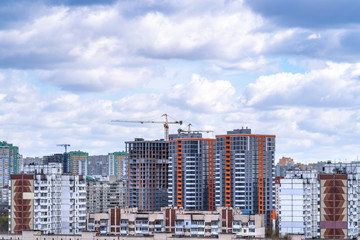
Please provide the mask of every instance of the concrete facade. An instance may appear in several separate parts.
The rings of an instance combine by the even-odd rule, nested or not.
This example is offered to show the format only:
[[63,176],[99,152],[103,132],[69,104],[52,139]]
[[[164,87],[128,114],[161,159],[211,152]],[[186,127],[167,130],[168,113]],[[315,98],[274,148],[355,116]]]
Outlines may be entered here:
[[125,183],[122,181],[115,181],[115,176],[111,176],[109,180],[104,181],[91,178],[87,177],[86,187],[87,197],[87,213],[104,213],[108,211],[108,209],[118,207],[123,207],[125,204]]
[[160,208],[168,205],[167,193],[168,187],[168,142],[160,140],[152,141],[146,141],[138,137],[135,141],[130,141],[126,142],[126,151],[129,155],[128,156],[127,166],[128,172],[127,187],[126,202],[129,207],[137,207],[139,210],[150,211],[160,210]]

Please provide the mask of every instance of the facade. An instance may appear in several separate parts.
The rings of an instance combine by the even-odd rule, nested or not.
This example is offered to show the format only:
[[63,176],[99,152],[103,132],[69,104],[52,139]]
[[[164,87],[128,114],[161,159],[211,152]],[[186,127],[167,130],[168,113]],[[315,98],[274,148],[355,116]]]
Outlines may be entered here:
[[282,177],[275,177],[275,213],[277,221],[278,224],[279,210],[279,203],[280,187],[280,179],[281,179],[285,178],[281,176]]
[[348,177],[347,174],[335,173],[337,174],[321,174],[320,177],[320,234],[321,238],[325,239],[347,239],[348,235],[348,185],[347,181]]
[[186,210],[214,210],[214,202],[215,198],[214,189],[214,163],[213,152],[215,139],[203,139],[201,133],[183,133],[181,134],[174,134],[169,136],[169,159],[168,192],[169,206],[183,207]]
[[[186,211],[181,208],[166,207],[158,211],[147,212],[143,211],[139,211],[135,208],[127,208],[113,209],[109,210],[109,234],[113,235],[132,236],[151,236],[160,233],[169,232],[173,236],[178,238],[195,237],[199,238],[204,237],[217,237],[222,234],[235,234],[241,237],[265,237],[264,215],[254,215],[242,214],[239,209],[220,207],[215,211]],[[96,216],[92,215],[88,215],[88,223],[95,222]]]
[[126,164],[128,154],[125,152],[115,152],[113,153],[109,153],[108,156],[108,176],[116,176],[116,179],[125,181],[127,179]]
[[74,175],[84,175],[84,176],[88,175],[88,154],[87,152],[77,151],[73,151],[69,152],[69,165],[68,172],[73,174]]
[[88,168],[87,175],[92,176],[108,176],[108,163],[109,163],[107,155],[95,155],[93,156],[88,156]]
[[127,187],[126,202],[129,207],[137,207],[139,210],[150,211],[160,210],[161,207],[167,206],[168,202],[167,198],[168,180],[168,142],[160,140],[150,141],[146,141],[138,137],[135,141],[130,141],[126,142],[126,151],[128,154],[128,170]]
[[[99,236],[97,232],[83,232],[78,235],[60,235],[56,234],[52,235],[47,235],[43,234],[39,231],[30,230],[28,231],[24,231],[20,234],[0,234],[0,239],[19,240],[179,240],[179,237],[174,236],[170,233],[155,233],[150,236],[126,236],[120,235],[116,236],[112,235],[105,235]],[[217,239],[222,240],[231,240],[237,238],[236,234],[223,233],[218,235]],[[182,240],[189,240],[193,239],[200,240],[205,240],[210,238],[206,237],[181,237]]]
[[87,231],[94,232],[96,232],[102,235],[104,235],[108,234],[109,230],[109,214],[107,213],[87,213]]
[[87,195],[87,213],[106,213],[110,208],[123,207],[125,200],[125,185],[123,181],[115,181],[115,176],[111,176],[109,180],[98,180],[93,178],[87,177],[86,187]]
[[301,234],[308,238],[316,238],[320,237],[319,225],[320,219],[320,211],[318,202],[320,197],[318,178],[318,173],[314,170],[310,171],[288,171],[285,177],[280,179],[279,194],[279,199],[277,208],[279,212],[279,229],[280,235],[284,236],[288,234]]
[[21,172],[22,171],[22,167],[21,156],[20,156],[18,147],[13,145],[6,142],[0,142],[0,204],[3,205],[7,205],[9,200],[8,197],[8,190],[10,178],[11,173],[12,174],[17,174]]
[[62,173],[62,165],[59,163],[51,163],[48,165],[28,165],[24,170],[25,174],[19,174],[11,175],[11,206],[10,210],[9,229],[10,233],[19,233],[24,229],[31,229],[40,230],[47,234],[78,234],[85,230],[86,226],[86,185],[83,176],[76,176]]
[[274,181],[275,173],[274,167],[275,139],[275,135],[267,135],[251,134],[251,129],[237,129],[227,132],[227,134],[216,136],[215,151],[215,205],[228,207],[239,208],[244,212],[252,214],[265,214],[266,225],[269,225],[271,221],[275,220],[274,202],[275,204]]

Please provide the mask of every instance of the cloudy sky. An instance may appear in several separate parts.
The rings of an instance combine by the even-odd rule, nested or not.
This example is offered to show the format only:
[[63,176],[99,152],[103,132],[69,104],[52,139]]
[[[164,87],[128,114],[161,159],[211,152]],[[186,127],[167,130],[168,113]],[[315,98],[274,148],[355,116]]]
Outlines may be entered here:
[[[92,155],[124,150],[124,141],[140,137],[147,139],[163,139],[164,132],[161,124],[110,123],[111,119],[163,121],[162,113],[171,115],[170,120],[184,120],[184,126],[190,122],[195,130],[215,130],[205,137],[213,137],[229,130],[248,126],[254,133],[275,134],[277,138],[276,160],[283,156],[291,157],[300,162],[312,162],[320,160],[351,161],[360,156],[360,60],[360,2],[356,0],[271,0],[124,0],[120,1],[90,0],[69,0],[65,1],[47,0],[1,0],[0,8],[0,139],[17,145],[24,157],[46,155],[64,151],[55,144],[70,143],[70,150],[86,150]],[[175,133],[179,125],[170,125],[170,132]]]

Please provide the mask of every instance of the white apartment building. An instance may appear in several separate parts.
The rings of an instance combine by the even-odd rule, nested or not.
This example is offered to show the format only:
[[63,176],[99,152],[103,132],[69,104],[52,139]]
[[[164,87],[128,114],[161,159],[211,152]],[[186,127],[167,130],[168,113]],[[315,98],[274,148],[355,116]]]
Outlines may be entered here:
[[280,179],[279,195],[279,199],[277,208],[279,209],[279,225],[280,235],[293,234],[303,234],[307,238],[316,238],[320,236],[319,226],[320,222],[319,196],[320,196],[318,177],[317,171],[312,170],[310,171],[288,171],[284,179]]
[[[29,165],[24,167],[24,174],[11,175],[11,188],[10,193],[12,197],[10,201],[11,209],[9,230],[13,233],[17,233],[22,231],[22,229],[30,229],[41,230],[45,234],[78,234],[86,229],[86,184],[83,176],[66,174],[62,174],[62,167],[61,163],[51,163],[47,165]],[[20,211],[19,205],[27,206]]]

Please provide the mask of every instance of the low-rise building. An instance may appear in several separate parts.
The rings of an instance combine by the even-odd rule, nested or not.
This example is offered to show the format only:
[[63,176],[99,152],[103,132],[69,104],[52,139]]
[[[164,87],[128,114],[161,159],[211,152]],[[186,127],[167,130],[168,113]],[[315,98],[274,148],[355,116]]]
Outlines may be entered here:
[[[111,235],[134,236],[153,236],[154,234],[167,232],[176,237],[217,237],[221,234],[233,234],[242,237],[265,237],[264,215],[254,215],[242,214],[240,209],[234,209],[227,207],[218,207],[216,211],[186,211],[181,208],[166,207],[161,209],[161,211],[146,212],[137,210],[137,208],[126,208],[120,208],[110,209],[108,215],[107,233]],[[106,215],[102,214],[88,214],[88,231],[94,231],[100,234],[104,234],[105,224],[105,219]],[[103,229],[100,228],[103,221]]]

